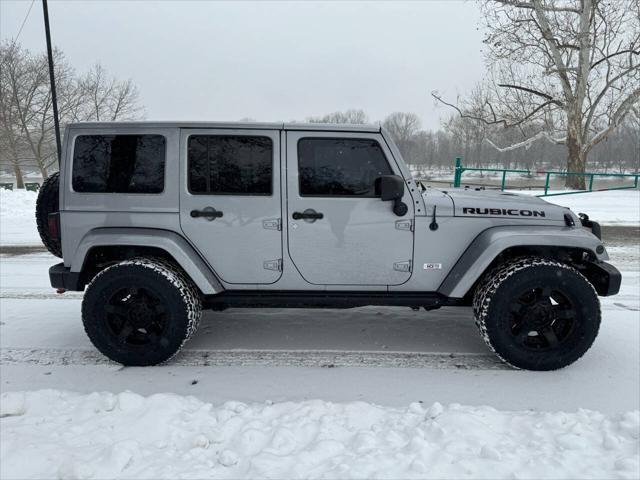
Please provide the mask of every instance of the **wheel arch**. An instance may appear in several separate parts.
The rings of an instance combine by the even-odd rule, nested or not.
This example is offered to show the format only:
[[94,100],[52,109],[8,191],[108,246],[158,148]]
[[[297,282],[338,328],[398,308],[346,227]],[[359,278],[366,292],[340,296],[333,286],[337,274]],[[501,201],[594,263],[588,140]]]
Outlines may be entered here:
[[484,275],[498,264],[508,259],[520,256],[534,256],[566,262],[576,266],[581,263],[596,262],[607,260],[608,256],[599,239],[583,228],[576,228],[533,226],[528,227],[515,226],[511,227],[495,227],[487,229],[478,235],[459,259],[438,288],[438,293],[453,298],[468,298],[477,283]]
[[171,231],[156,229],[128,228],[98,228],[91,231],[84,236],[77,247],[70,266],[70,272],[80,273],[85,284],[104,267],[115,262],[139,256],[153,256],[167,259],[179,266],[198,288],[202,294],[209,295],[220,293],[224,290],[219,280],[192,246],[180,235]]

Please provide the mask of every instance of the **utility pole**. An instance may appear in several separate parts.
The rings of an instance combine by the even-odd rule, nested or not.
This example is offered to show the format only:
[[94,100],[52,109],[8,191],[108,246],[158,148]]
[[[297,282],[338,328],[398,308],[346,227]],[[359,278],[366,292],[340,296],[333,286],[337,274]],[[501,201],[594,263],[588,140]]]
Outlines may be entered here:
[[42,0],[44,17],[45,31],[47,47],[50,82],[55,131],[58,161],[58,165],[60,166],[61,156],[61,142],[57,101],[55,82],[55,78],[53,58],[48,11],[47,0]]

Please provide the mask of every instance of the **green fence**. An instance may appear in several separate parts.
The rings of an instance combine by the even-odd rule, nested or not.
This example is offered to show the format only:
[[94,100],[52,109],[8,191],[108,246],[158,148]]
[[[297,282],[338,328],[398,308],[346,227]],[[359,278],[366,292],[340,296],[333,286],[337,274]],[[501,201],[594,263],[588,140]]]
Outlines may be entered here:
[[[544,194],[536,195],[541,197],[593,192],[596,191],[606,191],[638,188],[640,173],[628,174],[587,172],[583,173],[573,172],[548,171],[539,173],[545,174]],[[507,174],[513,173],[518,174],[524,174],[531,177],[533,176],[530,170],[516,169],[475,168],[462,166],[461,157],[456,157],[453,187],[460,187],[462,183],[462,174],[468,171],[491,172],[501,174],[501,179],[500,190],[504,191],[506,187]],[[549,193],[552,176],[582,176],[588,178],[588,187],[583,190],[579,190]],[[626,178],[633,180],[633,184],[628,186],[621,186],[615,187],[594,189],[594,179],[598,177],[603,177]]]

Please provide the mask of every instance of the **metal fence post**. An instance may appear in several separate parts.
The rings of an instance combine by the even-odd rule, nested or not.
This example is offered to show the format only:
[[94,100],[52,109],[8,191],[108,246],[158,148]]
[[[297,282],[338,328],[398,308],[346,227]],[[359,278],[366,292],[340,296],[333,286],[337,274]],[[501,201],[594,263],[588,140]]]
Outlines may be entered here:
[[549,187],[550,177],[550,173],[548,172],[546,172],[546,177],[544,191],[544,195],[547,195]]
[[507,171],[505,169],[502,173],[501,191],[504,191],[505,189],[506,179],[506,175]]
[[455,162],[454,181],[454,185],[452,186],[456,188],[460,187],[461,183],[462,166],[461,165],[461,157],[456,157]]

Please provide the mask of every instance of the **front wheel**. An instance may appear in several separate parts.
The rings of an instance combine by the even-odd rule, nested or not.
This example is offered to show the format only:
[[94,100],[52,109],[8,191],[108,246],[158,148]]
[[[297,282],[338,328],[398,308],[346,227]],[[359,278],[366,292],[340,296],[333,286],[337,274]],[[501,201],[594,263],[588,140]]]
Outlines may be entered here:
[[590,347],[596,338],[601,320],[600,305],[596,292],[588,280],[574,268],[564,263],[533,257],[522,257],[505,263],[486,275],[477,288],[474,297],[473,306],[476,323],[485,342],[503,361],[515,367],[530,370],[553,370],[562,368],[578,360]]
[[95,276],[88,286],[82,304],[82,315],[85,331],[96,348],[110,359],[127,366],[147,366],[164,362],[176,354],[197,329],[201,314],[201,302],[199,292],[177,267],[161,259],[133,258],[108,267]]

